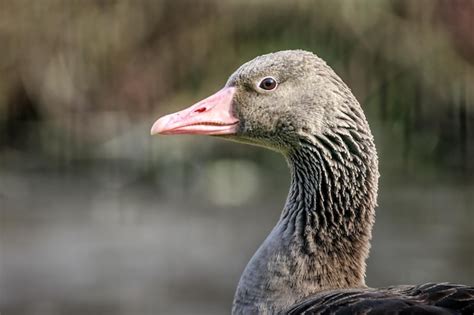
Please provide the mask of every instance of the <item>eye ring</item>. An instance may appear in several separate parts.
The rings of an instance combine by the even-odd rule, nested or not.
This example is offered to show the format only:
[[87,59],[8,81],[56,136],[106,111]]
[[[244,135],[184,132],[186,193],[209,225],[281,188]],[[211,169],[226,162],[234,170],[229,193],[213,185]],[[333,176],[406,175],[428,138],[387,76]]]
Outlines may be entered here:
[[278,84],[275,78],[271,77],[264,77],[259,84],[259,88],[269,91],[276,89],[276,88],[278,85]]

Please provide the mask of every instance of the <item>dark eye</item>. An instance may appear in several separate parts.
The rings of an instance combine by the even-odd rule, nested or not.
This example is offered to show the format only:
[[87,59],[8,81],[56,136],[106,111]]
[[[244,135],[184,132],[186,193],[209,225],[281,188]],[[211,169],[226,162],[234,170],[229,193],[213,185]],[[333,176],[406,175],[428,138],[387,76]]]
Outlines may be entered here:
[[275,79],[271,77],[266,77],[260,82],[259,87],[265,90],[272,90],[276,88],[277,87],[277,83]]

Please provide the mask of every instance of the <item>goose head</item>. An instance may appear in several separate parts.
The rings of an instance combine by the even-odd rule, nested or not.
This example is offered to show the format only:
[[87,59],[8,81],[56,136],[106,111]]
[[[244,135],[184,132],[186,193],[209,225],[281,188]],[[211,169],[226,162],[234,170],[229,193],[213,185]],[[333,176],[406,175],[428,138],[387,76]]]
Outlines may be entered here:
[[[325,62],[313,53],[300,50],[287,50],[260,56],[244,64],[231,75],[223,88],[213,95],[179,112],[167,115],[156,121],[151,130],[151,134],[194,134],[218,136],[237,141],[263,146],[284,153],[300,145],[302,140],[310,140],[316,135],[324,134],[346,122],[347,117],[361,116],[361,109],[346,86]],[[358,113],[347,115],[346,111]]]

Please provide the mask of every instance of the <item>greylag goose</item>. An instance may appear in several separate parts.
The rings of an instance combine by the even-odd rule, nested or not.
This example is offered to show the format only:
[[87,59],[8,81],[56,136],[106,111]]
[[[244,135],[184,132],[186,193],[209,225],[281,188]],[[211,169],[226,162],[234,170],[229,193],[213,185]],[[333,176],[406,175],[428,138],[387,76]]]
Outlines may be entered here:
[[362,109],[348,87],[323,60],[310,52],[296,50],[276,52],[258,57],[244,64],[231,75],[223,89],[187,109],[159,118],[152,127],[151,134],[187,134],[210,135],[265,147],[283,153],[291,171],[291,184],[287,199],[277,224],[250,260],[241,277],[235,295],[232,310],[233,314],[468,314],[474,313],[474,287],[447,283],[400,286],[377,289],[367,287],[364,280],[376,204],[378,183],[378,161],[372,134]]

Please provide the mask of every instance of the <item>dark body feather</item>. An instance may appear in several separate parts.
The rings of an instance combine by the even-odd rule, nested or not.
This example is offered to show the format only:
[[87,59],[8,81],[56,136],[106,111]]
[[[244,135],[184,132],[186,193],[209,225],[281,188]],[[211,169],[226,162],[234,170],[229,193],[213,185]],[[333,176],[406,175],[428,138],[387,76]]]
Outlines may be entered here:
[[296,305],[289,310],[287,314],[332,314],[336,315],[363,314],[401,314],[456,314],[469,315],[474,314],[474,287],[468,286],[445,283],[430,283],[416,286],[398,286],[376,289],[351,289],[323,292],[316,295]]

